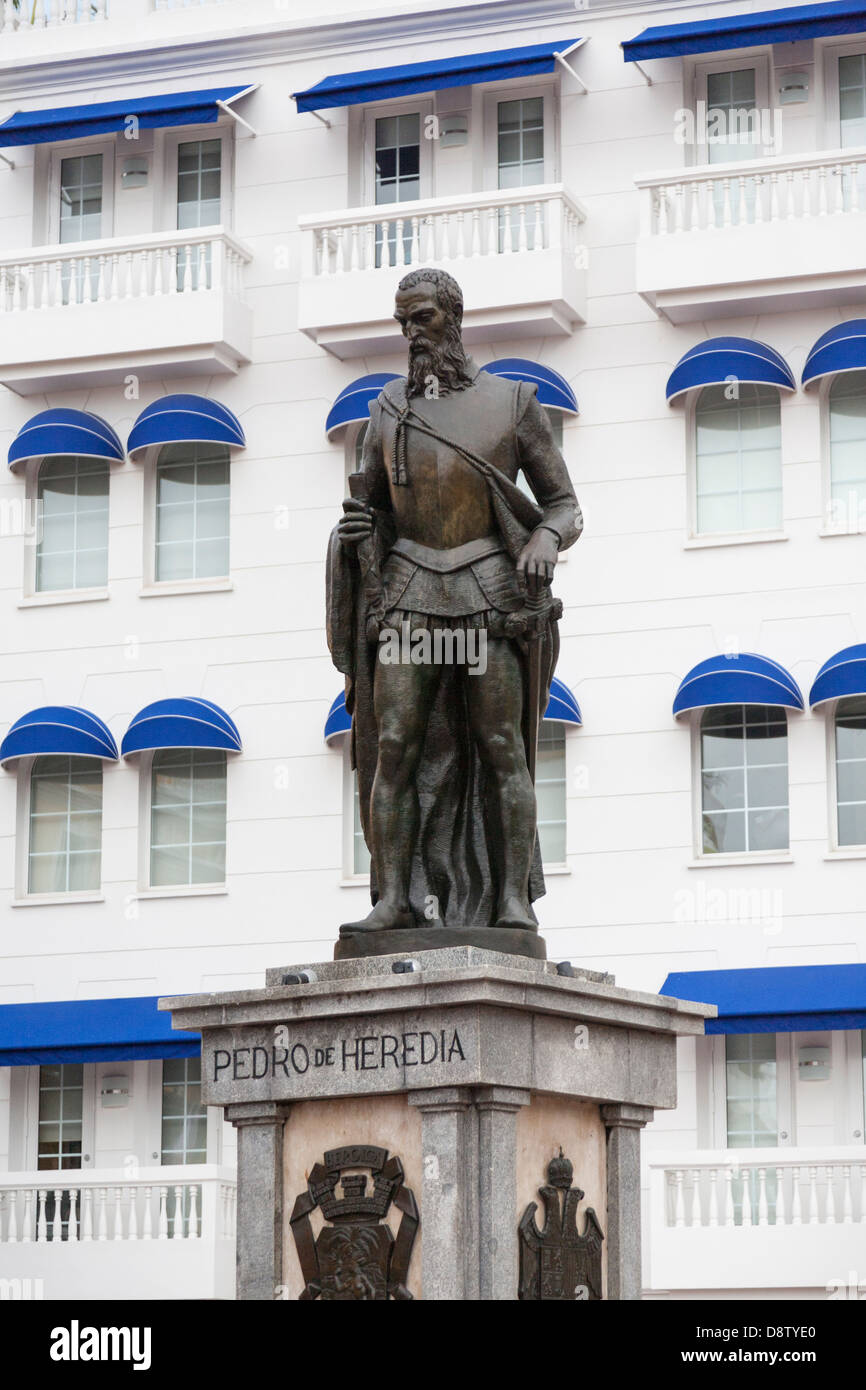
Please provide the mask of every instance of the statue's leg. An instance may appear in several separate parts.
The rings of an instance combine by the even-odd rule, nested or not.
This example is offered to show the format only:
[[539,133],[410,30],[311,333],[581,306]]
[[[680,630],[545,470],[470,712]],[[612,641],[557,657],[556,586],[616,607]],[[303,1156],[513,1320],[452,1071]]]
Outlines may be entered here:
[[513,643],[506,638],[487,638],[487,670],[482,674],[465,676],[470,723],[481,761],[485,764],[493,784],[493,800],[498,822],[494,828],[498,841],[503,873],[494,926],[538,929],[530,908],[528,889],[536,832],[536,806],[534,790],[527,765],[522,732],[523,676],[519,654]]
[[413,926],[409,905],[409,885],[412,857],[418,830],[419,810],[415,779],[428,720],[441,672],[441,666],[376,662],[374,705],[378,734],[378,762],[371,795],[371,848],[380,895],[375,907],[363,922],[345,925],[366,931]]

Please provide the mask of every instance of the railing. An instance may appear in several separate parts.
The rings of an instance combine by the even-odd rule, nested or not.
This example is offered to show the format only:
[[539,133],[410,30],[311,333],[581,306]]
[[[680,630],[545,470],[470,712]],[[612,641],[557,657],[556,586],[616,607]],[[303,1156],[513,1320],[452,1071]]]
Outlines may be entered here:
[[17,4],[12,0],[0,0],[0,32],[4,33],[37,29],[59,27],[63,25],[89,23],[108,19],[108,0],[22,0]]
[[0,253],[0,314],[62,308],[72,309],[77,305],[182,296],[220,288],[237,296],[241,291],[243,266],[252,259],[250,252],[219,226],[182,232],[158,233],[135,239],[118,238],[40,247],[18,252]]
[[775,1148],[688,1153],[649,1162],[653,1224],[686,1230],[762,1226],[793,1226],[866,1225],[866,1154],[849,1149],[789,1150]]
[[234,1238],[236,1214],[236,1181],[234,1173],[211,1165],[189,1165],[145,1171],[133,1179],[124,1171],[106,1170],[83,1174],[76,1171],[0,1174],[0,1247],[17,1244],[65,1242],[113,1242],[222,1240]]
[[558,185],[540,185],[515,189],[353,209],[298,219],[306,240],[304,270],[305,278],[320,278],[360,271],[418,266],[437,262],[522,253],[535,254],[556,248],[573,255],[578,249],[578,231],[586,212]]
[[661,237],[686,233],[723,230],[732,226],[782,223],[850,215],[866,210],[866,147],[704,166],[686,170],[645,176],[635,180],[642,196],[641,235]]

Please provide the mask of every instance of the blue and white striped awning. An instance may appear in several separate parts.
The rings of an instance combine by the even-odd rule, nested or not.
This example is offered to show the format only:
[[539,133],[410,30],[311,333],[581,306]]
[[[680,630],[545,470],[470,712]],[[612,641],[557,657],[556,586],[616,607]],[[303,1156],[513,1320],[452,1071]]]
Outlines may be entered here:
[[555,69],[557,53],[564,56],[581,42],[571,38],[489,52],[473,53],[381,68],[330,75],[311,88],[292,94],[299,113],[339,108],[448,88],[550,74]]
[[390,381],[399,379],[397,374],[387,372],[366,375],[358,378],[342,389],[335,400],[327,417],[326,424],[326,431],[329,437],[338,430],[350,424],[369,421],[369,406],[376,400],[385,384]]
[[163,397],[147,406],[138,417],[130,434],[127,447],[130,459],[148,447],[185,442],[224,444],[232,448],[244,448],[246,444],[243,428],[233,412],[220,403],[199,395],[187,394],[174,394]]
[[787,43],[823,37],[866,32],[866,6],[862,0],[831,0],[831,3],[808,4],[720,17],[716,16],[676,24],[647,28],[634,38],[621,44],[625,61],[638,62],[650,59]]
[[8,466],[13,469],[33,459],[64,456],[104,459],[114,462],[121,462],[125,459],[122,443],[113,428],[100,417],[90,412],[65,408],[53,408],[41,412],[31,418],[19,431],[8,452]]
[[242,751],[241,739],[236,725],[227,713],[214,703],[197,697],[184,697],[159,700],[143,708],[132,720],[122,741],[121,753],[124,758],[139,752],[170,748],[223,750],[234,753]]
[[809,387],[828,375],[866,369],[866,319],[852,319],[831,328],[817,340],[809,353],[803,371],[802,382],[805,389]]
[[825,662],[818,672],[809,694],[809,704],[813,708],[833,700],[850,696],[866,696],[866,644],[855,644],[839,651]]
[[772,347],[753,339],[723,336],[709,339],[694,346],[679,361],[668,379],[666,393],[668,404],[691,389],[735,381],[741,384],[763,384],[777,387],[781,390],[796,391],[796,385],[793,375],[785,359]]
[[118,100],[75,106],[16,112],[0,125],[0,147],[22,146],[84,138],[94,135],[128,131],[133,118],[140,130],[215,123],[227,104],[253,90],[254,84],[237,83],[232,86],[141,97],[128,97]]
[[578,414],[578,405],[574,392],[566,379],[553,369],[528,359],[507,358],[497,360],[483,366],[482,370],[493,375],[515,380],[533,382],[537,385],[537,399],[543,406],[574,414]]
[[103,721],[85,709],[69,706],[47,706],[33,709],[15,721],[0,745],[0,763],[4,764],[24,756],[51,755],[66,755],[97,758],[109,761],[117,761],[118,750],[111,732]]
[[[582,720],[581,712],[576,698],[568,686],[555,676],[552,681],[548,703],[543,717],[545,721],[581,726]],[[346,709],[345,692],[341,692],[334,700],[329,710],[324,729],[324,739],[329,743],[341,737],[351,729],[351,718]]]
[[0,1005],[0,1066],[84,1063],[199,1056],[201,1035],[185,1030],[172,1030],[170,1014],[159,1011],[157,997],[140,996],[120,998],[68,1000]]
[[679,716],[691,710],[741,704],[750,704],[803,710],[803,698],[795,680],[785,668],[770,659],[754,653],[741,653],[732,656],[719,655],[698,663],[683,679],[677,691],[673,707],[674,716]]

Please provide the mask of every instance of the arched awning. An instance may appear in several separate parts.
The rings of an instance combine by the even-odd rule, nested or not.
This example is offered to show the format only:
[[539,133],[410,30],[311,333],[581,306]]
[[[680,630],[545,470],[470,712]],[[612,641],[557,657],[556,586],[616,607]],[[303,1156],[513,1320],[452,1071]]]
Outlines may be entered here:
[[85,709],[69,706],[47,706],[33,709],[15,721],[0,745],[0,763],[4,764],[24,756],[39,756],[62,755],[97,758],[109,761],[117,761],[118,750],[111,732],[103,721]]
[[125,757],[144,751],[172,748],[225,750],[234,753],[242,751],[241,739],[237,728],[230,716],[214,703],[197,697],[185,697],[159,700],[145,707],[133,718],[122,741],[121,754]]
[[[550,696],[543,720],[578,726],[582,726],[582,717],[577,700],[570,688],[561,680],[554,678],[551,684]],[[325,724],[324,733],[325,741],[329,743],[341,737],[351,729],[351,718],[346,709],[345,692],[340,692],[331,704]]]
[[174,443],[221,443],[233,448],[244,448],[246,444],[243,428],[233,412],[220,403],[199,395],[185,394],[174,394],[163,397],[147,406],[139,415],[129,436],[127,448],[131,459],[146,448]]
[[802,385],[807,389],[827,375],[866,369],[866,319],[852,319],[831,328],[818,339],[808,354],[802,377]]
[[122,443],[113,428],[100,417],[90,412],[65,408],[47,409],[32,417],[19,431],[8,452],[8,466],[13,469],[35,458],[70,456],[104,459],[114,462],[124,462],[124,453]]
[[695,345],[678,362],[667,382],[666,395],[669,404],[689,390],[701,387],[724,384],[732,379],[742,384],[760,384],[774,386],[781,390],[796,391],[796,385],[793,375],[786,361],[776,350],[765,344],[752,339],[737,337],[715,337]]
[[335,400],[327,417],[326,424],[326,432],[329,437],[350,424],[369,421],[369,405],[375,401],[386,383],[399,379],[396,373],[376,373],[360,377],[344,387]]
[[673,715],[679,716],[691,710],[739,704],[752,704],[803,710],[803,699],[797,683],[786,669],[770,659],[754,653],[741,653],[732,656],[720,655],[704,660],[693,668],[680,683],[673,705]]
[[566,379],[553,369],[528,359],[514,358],[497,359],[481,368],[493,375],[515,380],[534,382],[537,386],[537,399],[543,406],[574,414],[578,414],[578,405],[574,392]]
[[809,694],[809,704],[813,708],[832,700],[850,696],[866,696],[866,644],[855,644],[840,651],[826,661],[818,672]]

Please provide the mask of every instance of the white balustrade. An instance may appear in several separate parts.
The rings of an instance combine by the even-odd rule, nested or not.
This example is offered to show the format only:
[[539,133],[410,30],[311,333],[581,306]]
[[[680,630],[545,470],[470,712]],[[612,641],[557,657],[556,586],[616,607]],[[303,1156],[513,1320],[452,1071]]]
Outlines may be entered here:
[[644,236],[665,237],[723,230],[737,226],[843,217],[866,210],[866,147],[703,166],[639,177],[635,182],[642,195],[641,227]]
[[15,0],[0,0],[0,33],[59,27],[74,24],[86,24],[106,20],[109,16],[109,0],[20,0],[16,5]]
[[666,1160],[649,1159],[654,1223],[682,1230],[716,1227],[866,1225],[866,1150],[861,1159],[855,1150],[819,1151],[774,1149],[730,1150],[682,1154]]
[[97,1241],[120,1242],[198,1240],[234,1240],[236,1216],[236,1182],[233,1174],[210,1164],[146,1170],[136,1179],[117,1171],[83,1173],[66,1169],[61,1175],[15,1173],[0,1174],[0,1248],[20,1243],[87,1242]]
[[538,254],[555,248],[574,256],[579,244],[579,229],[587,214],[559,185],[540,185],[522,188],[362,208],[299,218],[299,225],[305,237],[304,272],[308,278],[325,278],[353,273],[404,268],[446,261],[465,261],[488,257]]
[[171,299],[217,290],[240,297],[244,265],[251,259],[251,253],[220,226],[187,232],[157,233],[132,240],[119,238],[34,248],[22,251],[0,253],[0,314],[17,314],[60,308],[72,311],[79,306],[164,297]]

